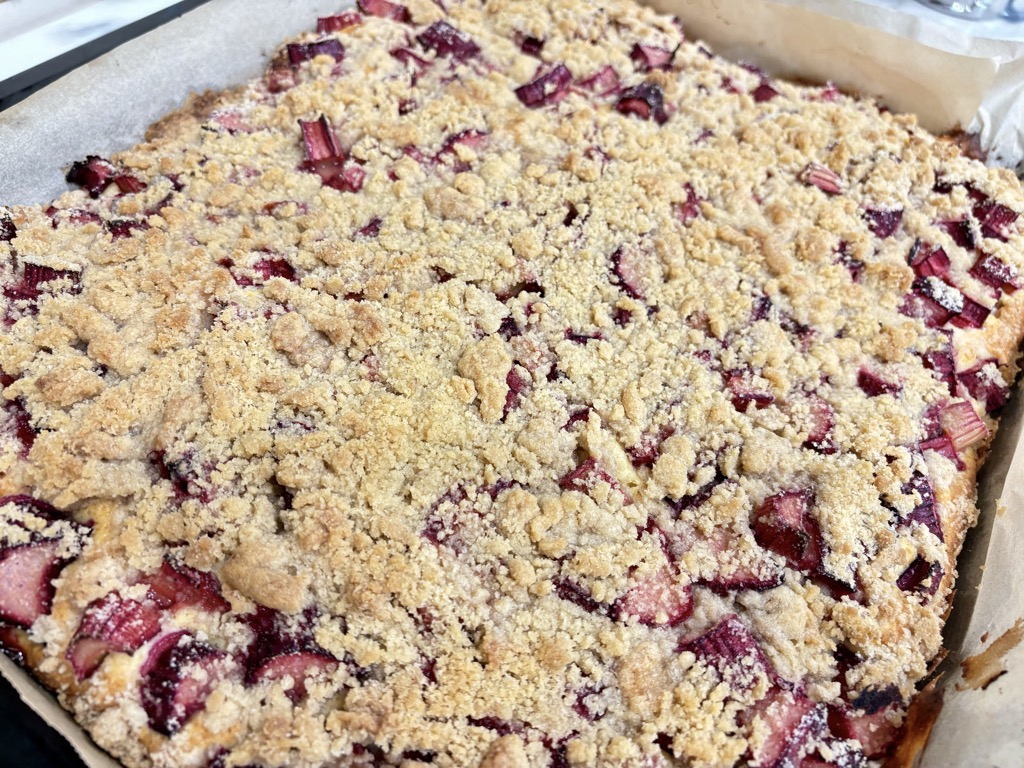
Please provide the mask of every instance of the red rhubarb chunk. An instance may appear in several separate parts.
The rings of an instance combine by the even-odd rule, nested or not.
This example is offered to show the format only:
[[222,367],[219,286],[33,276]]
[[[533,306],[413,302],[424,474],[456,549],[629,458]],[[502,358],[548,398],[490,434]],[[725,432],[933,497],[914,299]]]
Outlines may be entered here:
[[578,82],[578,86],[598,96],[605,96],[618,91],[620,87],[620,79],[613,67],[611,65],[607,65],[594,74]]
[[596,459],[591,457],[586,460],[559,480],[559,486],[564,490],[577,491],[581,493],[589,494],[597,483],[603,482],[607,483],[614,489],[620,492],[627,503],[631,502],[628,495],[622,488],[618,481],[599,464]]
[[952,440],[947,434],[941,434],[920,442],[918,446],[921,451],[932,450],[942,455],[957,465],[958,469],[963,470],[965,466],[959,456]]
[[882,395],[898,395],[902,390],[902,385],[898,382],[888,382],[873,372],[865,368],[861,368],[858,373],[857,380],[858,385],[861,390],[870,397],[874,397]]
[[634,249],[627,249],[619,247],[610,257],[613,276],[612,283],[618,285],[626,295],[634,299],[642,301],[645,297],[640,278],[640,272],[637,263],[639,255]]
[[948,274],[950,267],[950,259],[943,249],[917,240],[910,250],[909,263],[918,277],[925,277],[932,276],[943,277]]
[[970,220],[968,219],[960,220],[944,220],[936,222],[937,226],[947,233],[957,245],[968,250],[973,250],[976,244]]
[[766,557],[759,562],[747,563],[737,563],[733,553],[738,549],[733,534],[723,529],[716,529],[715,534],[703,540],[715,554],[719,565],[716,574],[711,579],[702,579],[699,583],[709,588],[717,594],[727,596],[731,593],[743,589],[749,589],[757,591],[764,591],[777,586],[782,582],[784,575],[783,569]]
[[255,677],[256,682],[271,682],[291,678],[293,685],[284,692],[294,704],[306,697],[306,683],[308,678],[319,675],[326,676],[338,668],[338,661],[329,655],[309,652],[296,652],[273,657],[264,663],[256,672]]
[[118,170],[110,162],[103,158],[91,155],[84,160],[75,162],[71,167],[66,176],[66,180],[70,183],[76,184],[84,188],[92,198],[97,198],[114,180]]
[[305,695],[305,676],[334,670],[338,663],[337,659],[317,644],[313,636],[313,616],[310,612],[291,620],[286,615],[264,606],[257,606],[256,612],[244,617],[255,637],[245,652],[245,684],[250,685],[281,679],[286,675],[291,676],[294,683],[288,694],[293,701],[297,701]]
[[736,614],[729,614],[709,631],[695,638],[682,641],[677,648],[677,652],[690,652],[714,670],[735,689],[748,690],[754,688],[762,676],[774,679],[774,671],[756,639]]
[[538,73],[532,81],[515,89],[516,97],[528,108],[536,108],[556,104],[567,95],[572,79],[571,73],[564,64],[558,63],[543,74]]
[[825,732],[827,725],[826,708],[804,696],[776,688],[767,698],[758,703],[753,711],[767,727],[768,733],[764,742],[759,745],[751,763],[758,768],[788,768],[795,765],[813,750],[816,743]]
[[630,57],[637,69],[642,72],[654,70],[667,70],[671,68],[674,52],[657,46],[636,43],[630,53]]
[[673,212],[676,217],[683,225],[687,225],[701,213],[700,204],[700,199],[691,185],[687,182],[682,186],[686,194],[686,200],[681,203],[677,203],[673,205]]
[[958,452],[988,438],[990,432],[983,420],[979,417],[972,404],[968,402],[960,402],[944,406],[940,416],[940,422],[944,431],[948,434]]
[[416,54],[407,48],[401,47],[390,51],[390,54],[399,61],[408,66],[410,65],[420,73],[424,72],[430,66],[430,62]]
[[653,120],[658,124],[664,124],[669,118],[664,106],[664,97],[661,87],[653,83],[645,82],[625,90],[616,102],[615,107],[618,112],[627,115],[632,114],[643,120]]
[[445,21],[439,21],[434,23],[417,36],[417,40],[428,50],[434,50],[438,56],[449,56],[460,61],[465,61],[476,56],[481,52],[479,46],[461,31]]
[[575,582],[563,577],[553,579],[554,593],[561,599],[576,605],[589,613],[604,614],[609,610],[607,606],[595,600],[585,588]]
[[821,537],[817,522],[810,513],[812,494],[808,489],[784,491],[767,498],[753,511],[752,527],[756,541],[759,545],[784,557],[792,568],[804,571],[816,570],[821,565]]
[[1015,291],[1021,287],[1021,281],[1016,269],[1012,266],[1007,264],[995,256],[982,253],[969,271],[971,275],[980,281],[992,287],[1011,293]]
[[919,556],[911,564],[897,579],[897,587],[906,592],[915,592],[928,597],[936,592],[943,576],[943,569],[939,563],[931,563]]
[[771,393],[759,389],[751,382],[751,374],[744,370],[735,370],[725,373],[725,383],[732,395],[731,399],[734,406],[739,412],[746,412],[752,403],[755,409],[762,409],[774,403],[775,399]]
[[956,385],[955,362],[951,347],[947,342],[945,346],[922,354],[922,359],[926,368],[932,371],[935,378],[946,383],[951,395],[956,395]]
[[116,240],[131,236],[134,231],[144,231],[149,228],[148,222],[129,219],[117,219],[106,222],[106,227],[111,235],[112,240]]
[[148,600],[142,602],[124,597],[113,591],[104,597],[92,602],[86,609],[75,635],[66,652],[66,657],[72,666],[76,679],[82,680],[92,675],[106,656],[112,652],[132,653],[159,633],[161,611],[157,604]]
[[344,159],[344,153],[335,135],[334,130],[325,116],[321,115],[316,121],[299,121],[302,130],[307,161],[312,162],[333,159]]
[[780,95],[780,92],[773,87],[767,80],[763,80],[750,94],[756,103],[762,103],[767,102]]
[[980,303],[969,297],[963,296],[963,304],[960,313],[955,316],[951,319],[951,323],[956,326],[962,328],[981,328],[984,324],[991,312],[991,310]]
[[230,673],[231,663],[226,654],[199,640],[183,630],[165,636],[155,643],[141,669],[141,701],[152,729],[167,736],[175,734],[198,712],[205,708],[206,699],[217,683]]
[[317,33],[324,34],[337,32],[362,23],[362,17],[358,12],[352,11],[346,11],[340,14],[327,17],[320,17],[317,21]]
[[377,17],[386,18],[403,23],[411,23],[412,19],[409,10],[403,5],[391,2],[387,0],[358,0],[357,5],[362,12]]
[[157,572],[142,577],[139,581],[149,587],[149,596],[160,608],[177,610],[186,607],[197,607],[210,612],[227,612],[231,606],[222,596],[220,582],[215,574],[194,569],[182,563],[165,560]]
[[339,62],[343,60],[345,51],[341,43],[335,38],[329,38],[309,43],[291,43],[287,45],[287,53],[290,65],[296,67],[321,55],[329,56]]
[[506,383],[508,387],[508,391],[503,413],[503,418],[507,418],[510,412],[520,407],[521,401],[521,396],[529,387],[531,382],[528,376],[521,372],[517,366],[513,366],[510,370],[506,377]]
[[883,239],[890,237],[898,230],[902,222],[903,214],[903,208],[890,209],[884,209],[866,208],[863,214],[869,228],[876,237]]
[[52,581],[60,571],[58,552],[59,542],[52,540],[41,540],[0,550],[0,619],[26,627],[30,626],[41,616],[49,612],[54,592]]
[[670,569],[666,565],[656,573],[633,587],[617,600],[613,607],[614,615],[621,620],[631,617],[641,624],[648,626],[658,626],[675,627],[689,618],[693,611],[692,589],[687,585],[678,585]]
[[837,447],[830,433],[835,425],[835,413],[830,404],[816,395],[808,395],[808,403],[810,414],[810,424],[807,437],[802,446],[826,455],[831,455],[837,451]]
[[999,411],[1006,403],[1009,397],[1009,388],[1005,382],[995,359],[987,359],[980,362],[970,369],[956,374],[956,378],[965,386],[971,396],[983,404],[987,413],[993,414]]
[[829,195],[840,195],[843,191],[843,186],[840,177],[832,169],[818,163],[809,163],[798,175],[798,180],[807,185],[814,186]]
[[889,706],[872,713],[858,714],[852,710],[830,712],[829,724],[833,733],[840,738],[853,740],[859,743],[865,757],[871,759],[883,758],[891,753],[900,729],[889,722],[888,717],[894,707]]
[[973,214],[980,224],[983,236],[996,239],[1005,242],[1009,238],[1011,226],[1017,219],[1019,214],[1006,206],[988,199],[981,193],[974,191],[973,197],[981,196],[983,198],[975,203],[973,207]]
[[540,58],[546,40],[517,32],[515,38],[522,53],[535,57]]
[[34,443],[37,432],[32,426],[31,417],[22,398],[16,398],[4,403],[3,410],[5,421],[0,423],[4,428],[0,434],[4,434],[13,439],[18,447],[18,455],[22,458],[26,458]]

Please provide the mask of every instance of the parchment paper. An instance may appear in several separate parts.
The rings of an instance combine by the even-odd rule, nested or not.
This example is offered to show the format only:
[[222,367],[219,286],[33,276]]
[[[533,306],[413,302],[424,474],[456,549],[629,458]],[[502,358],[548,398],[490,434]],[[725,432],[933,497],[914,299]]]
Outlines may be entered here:
[[[1024,159],[1024,42],[974,37],[971,24],[860,3],[831,0],[648,0],[649,4],[680,17],[689,36],[707,39],[718,53],[758,64],[773,74],[807,80],[833,81],[844,88],[877,96],[893,110],[915,112],[925,127],[938,132],[966,127],[979,132],[993,162],[1012,166]],[[180,105],[188,91],[228,87],[257,74],[276,45],[289,35],[313,27],[316,16],[339,11],[345,0],[215,0],[69,75],[0,115],[0,199],[4,204],[45,202],[64,190],[63,169],[87,154],[107,154],[140,140],[147,124]],[[1019,391],[1005,416],[979,486],[980,524],[970,535],[959,565],[958,593],[945,638],[951,654],[943,666],[945,704],[921,764],[922,768],[967,766],[1024,767],[1024,647],[1013,648],[1001,659],[1007,671],[984,690],[971,690],[959,673],[959,662],[985,648],[1024,616],[1024,449],[1019,449],[1024,410]],[[58,706],[14,666],[0,659],[0,667],[30,704],[70,739],[92,768],[110,768],[112,761],[102,756]]]

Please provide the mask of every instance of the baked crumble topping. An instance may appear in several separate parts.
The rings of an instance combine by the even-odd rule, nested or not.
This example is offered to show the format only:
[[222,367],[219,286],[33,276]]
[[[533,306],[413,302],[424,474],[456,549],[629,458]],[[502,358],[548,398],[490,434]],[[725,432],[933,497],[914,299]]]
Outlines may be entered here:
[[0,464],[0,642],[55,691],[97,742],[129,766],[531,765],[866,766],[890,753],[907,704],[936,654],[962,536],[975,519],[974,477],[1014,378],[1021,329],[1022,189],[1012,173],[987,168],[902,117],[828,87],[799,87],[718,59],[671,20],[622,0],[449,2],[365,0],[282,48],[263,78],[228,94],[202,96],[153,127],[145,143],[109,159],[87,157],[68,174],[81,188],[44,207],[0,208],[3,409]]

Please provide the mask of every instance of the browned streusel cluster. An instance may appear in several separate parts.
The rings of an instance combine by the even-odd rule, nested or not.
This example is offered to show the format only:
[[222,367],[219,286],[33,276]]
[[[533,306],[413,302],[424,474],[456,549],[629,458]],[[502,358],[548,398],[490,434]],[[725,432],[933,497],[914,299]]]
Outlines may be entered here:
[[283,49],[262,79],[231,93],[200,97],[153,128],[148,142],[108,160],[90,156],[68,174],[81,187],[48,207],[0,209],[3,411],[0,468],[0,642],[47,683],[99,743],[130,766],[647,765],[863,768],[891,752],[906,705],[937,652],[958,549],[975,516],[974,476],[1016,371],[1014,356],[1022,331],[1022,189],[1011,174],[985,168],[913,124],[829,87],[798,87],[716,58],[672,21],[623,0],[503,0],[455,2],[364,0]]

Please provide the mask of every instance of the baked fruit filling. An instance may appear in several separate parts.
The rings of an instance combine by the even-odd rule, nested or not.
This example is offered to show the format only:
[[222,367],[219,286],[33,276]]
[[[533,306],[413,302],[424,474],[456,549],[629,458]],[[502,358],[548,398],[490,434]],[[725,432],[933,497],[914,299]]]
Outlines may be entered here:
[[108,159],[90,155],[68,171],[75,189],[46,207],[0,207],[0,432],[0,645],[50,687],[98,743],[129,766],[573,765],[865,768],[895,754],[907,709],[937,656],[963,534],[975,520],[975,476],[1013,383],[1022,328],[1023,191],[1012,173],[987,168],[903,117],[829,87],[801,87],[717,58],[675,21],[624,1],[361,2],[280,49],[262,78],[227,94],[204,94],[151,128],[145,143]]

